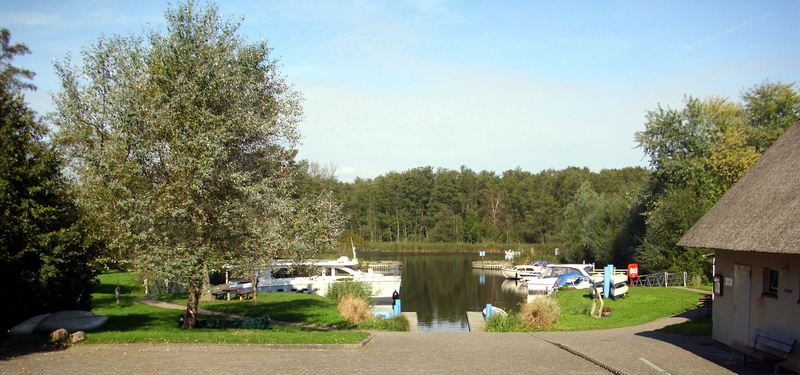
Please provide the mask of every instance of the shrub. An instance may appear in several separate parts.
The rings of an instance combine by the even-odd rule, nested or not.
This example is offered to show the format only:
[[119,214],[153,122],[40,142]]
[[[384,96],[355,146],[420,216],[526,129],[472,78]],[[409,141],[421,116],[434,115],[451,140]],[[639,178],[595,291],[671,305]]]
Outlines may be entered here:
[[359,298],[352,296],[345,296],[339,301],[338,310],[346,320],[354,324],[358,324],[374,318],[371,312],[371,310],[367,302]]
[[373,295],[374,296],[372,285],[365,282],[350,280],[341,280],[343,281],[338,281],[329,285],[328,291],[326,293],[326,297],[336,300],[341,302],[347,296],[355,297],[364,301],[369,305],[374,305]]
[[486,323],[486,332],[522,332],[529,331],[519,316],[512,314],[506,317],[498,314],[490,316]]
[[380,318],[378,317],[365,321],[358,325],[358,329],[365,330],[394,331],[397,332],[407,332],[409,328],[409,323],[406,317],[402,315],[398,315],[389,319]]
[[533,328],[549,328],[557,324],[558,318],[561,312],[558,303],[555,298],[547,297],[541,297],[533,300],[523,306],[519,314],[520,318],[526,327]]

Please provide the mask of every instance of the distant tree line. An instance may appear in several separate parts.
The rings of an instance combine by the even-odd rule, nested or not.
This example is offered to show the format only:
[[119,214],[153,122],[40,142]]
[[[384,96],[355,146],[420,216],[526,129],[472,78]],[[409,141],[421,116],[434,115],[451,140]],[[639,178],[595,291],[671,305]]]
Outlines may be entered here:
[[372,241],[482,243],[562,243],[565,261],[575,262],[586,261],[622,266],[635,261],[647,272],[688,271],[697,280],[710,277],[710,260],[701,257],[707,250],[677,247],[676,243],[684,234],[800,115],[800,96],[792,84],[766,82],[743,91],[740,102],[715,96],[702,100],[688,96],[682,109],[659,107],[647,113],[645,128],[633,136],[650,161],[650,168],[633,167],[596,172],[576,167],[532,173],[517,168],[498,174],[487,171],[476,172],[463,166],[457,171],[427,166],[347,183],[339,182],[335,176],[336,165],[322,166],[313,162],[299,162],[298,194],[331,191],[345,212],[348,234]]
[[[311,192],[329,189],[343,205],[348,221],[347,228],[349,232],[370,241],[413,242],[498,243],[545,243],[560,242],[564,225],[564,210],[574,199],[575,195],[583,184],[588,182],[603,194],[615,194],[639,188],[651,172],[641,167],[593,172],[586,168],[571,167],[563,170],[547,170],[535,173],[514,169],[498,174],[486,171],[477,172],[465,167],[457,171],[427,166],[402,172],[392,172],[374,179],[357,179],[352,183],[340,183],[331,174],[306,173],[300,191]],[[303,167],[308,171],[319,170],[317,165],[311,163]]]

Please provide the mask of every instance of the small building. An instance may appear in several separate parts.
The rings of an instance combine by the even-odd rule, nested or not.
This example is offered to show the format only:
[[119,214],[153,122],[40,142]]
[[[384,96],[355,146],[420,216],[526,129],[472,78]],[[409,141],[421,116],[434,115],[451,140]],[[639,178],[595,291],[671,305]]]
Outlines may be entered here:
[[[677,243],[681,246],[713,249],[715,253],[715,281],[713,311],[713,339],[728,346],[736,342],[747,345],[756,328],[780,333],[800,340],[800,120],[781,136],[740,180],[729,189],[724,195]],[[795,348],[787,361],[780,366],[795,372],[800,372],[800,349]]]

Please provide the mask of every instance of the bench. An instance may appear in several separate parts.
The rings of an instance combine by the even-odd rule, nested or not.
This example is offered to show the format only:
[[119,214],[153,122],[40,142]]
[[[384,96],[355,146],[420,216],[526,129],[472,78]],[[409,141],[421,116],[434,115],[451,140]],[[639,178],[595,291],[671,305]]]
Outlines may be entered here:
[[709,316],[711,315],[711,311],[713,303],[713,298],[709,295],[705,295],[707,296],[700,297],[698,300],[698,310],[700,314],[702,312],[700,311],[704,308],[706,309]]
[[778,364],[786,360],[795,345],[797,340],[788,337],[778,333],[770,332],[759,329],[756,329],[752,338],[752,346],[748,346],[734,342],[731,348],[744,354],[744,365],[746,368],[748,357],[752,357],[766,363],[770,363],[774,365],[774,374],[778,374]]

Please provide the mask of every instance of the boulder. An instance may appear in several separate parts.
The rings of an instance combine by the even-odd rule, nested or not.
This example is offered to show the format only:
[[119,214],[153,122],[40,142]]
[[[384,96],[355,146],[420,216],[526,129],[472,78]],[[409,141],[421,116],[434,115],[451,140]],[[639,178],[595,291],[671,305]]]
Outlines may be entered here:
[[69,334],[67,330],[62,328],[54,331],[50,334],[50,338],[51,342],[55,343],[60,342],[65,342],[69,338]]
[[86,336],[85,337],[85,332],[81,331],[77,331],[70,336],[70,340],[73,344],[81,341],[85,340]]

